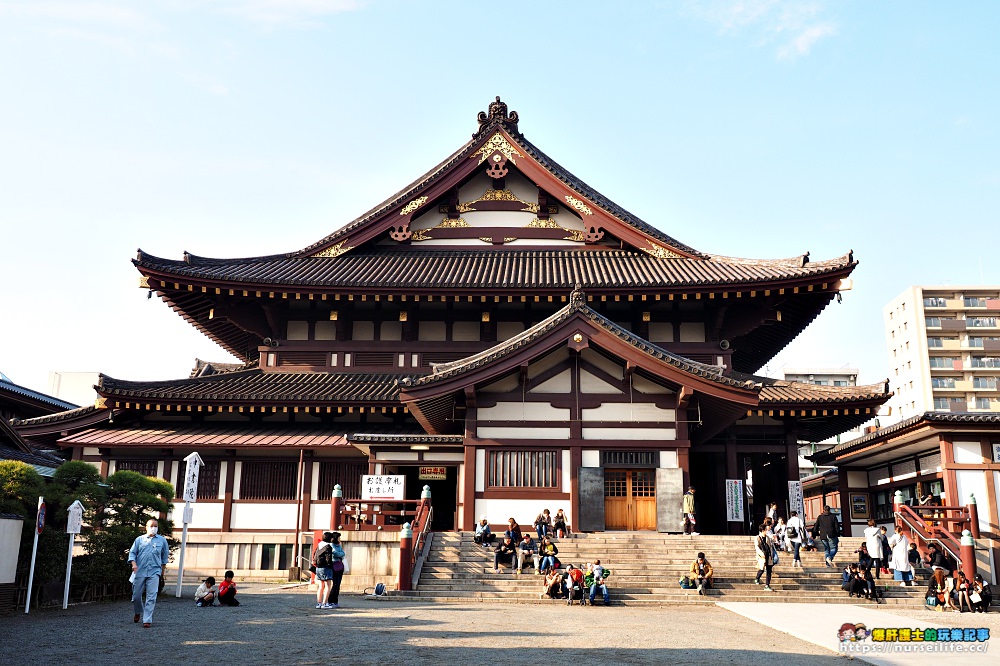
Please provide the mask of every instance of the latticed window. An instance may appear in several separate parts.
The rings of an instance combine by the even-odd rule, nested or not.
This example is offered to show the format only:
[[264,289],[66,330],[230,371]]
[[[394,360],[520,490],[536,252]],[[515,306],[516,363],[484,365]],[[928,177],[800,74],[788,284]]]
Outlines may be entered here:
[[327,461],[321,463],[319,473],[319,481],[317,499],[322,500],[331,499],[334,486],[338,484],[342,487],[343,499],[360,499],[361,476],[368,473],[368,461]]
[[[217,499],[219,494],[221,461],[206,461],[199,471],[197,497],[199,499]],[[175,497],[182,499],[185,481],[184,476],[186,468],[186,463],[182,460],[179,466],[179,472],[175,492]]]
[[493,487],[512,487],[557,488],[558,484],[558,451],[489,451],[488,474],[489,485]]
[[645,466],[656,467],[659,456],[659,451],[631,451],[610,450],[601,452],[602,466],[615,466],[632,467]]
[[242,463],[242,469],[240,487],[240,499],[255,500],[290,500],[295,499],[297,478],[296,471],[297,463],[290,461],[248,461]]
[[118,460],[116,463],[116,471],[132,471],[150,477],[155,477],[157,472],[157,460]]

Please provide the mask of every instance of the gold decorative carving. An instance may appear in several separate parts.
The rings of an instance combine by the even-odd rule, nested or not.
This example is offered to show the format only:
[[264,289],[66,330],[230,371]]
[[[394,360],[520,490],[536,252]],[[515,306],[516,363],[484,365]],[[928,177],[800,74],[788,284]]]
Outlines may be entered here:
[[501,190],[491,189],[486,190],[479,200],[486,201],[522,201],[514,195],[510,189]]
[[463,218],[453,219],[448,218],[444,218],[435,228],[465,228],[471,226]]
[[671,251],[666,248],[647,240],[650,247],[648,248],[639,248],[652,256],[661,259],[675,259],[683,258],[681,255]]
[[[530,212],[537,215],[540,211],[540,206],[536,203],[527,203],[522,201],[522,203],[526,203],[526,207],[521,211]],[[554,212],[550,214],[555,214]]]
[[567,240],[577,242],[585,242],[584,231],[579,230],[566,229],[571,235],[563,238],[563,240]]
[[474,200],[473,202],[459,203],[456,208],[459,213],[466,213],[471,212],[476,210],[474,206]]
[[528,228],[540,228],[559,229],[561,228],[559,224],[553,220],[549,219],[541,219],[535,218],[525,226]]
[[501,133],[497,132],[474,154],[471,157],[479,156],[479,163],[483,162],[489,158],[489,156],[498,151],[502,154],[512,163],[516,165],[515,157],[522,158],[524,157]]
[[149,280],[148,276],[142,275],[139,279],[139,288],[149,289]]
[[410,240],[413,242],[419,242],[429,240],[433,237],[427,235],[427,230],[420,229],[413,232]]
[[404,206],[400,213],[401,217],[407,215],[417,210],[428,200],[428,196],[422,196],[413,200]]
[[337,257],[347,252],[353,248],[353,246],[344,247],[345,240],[342,242],[329,247],[311,255],[312,258],[329,257]]
[[95,401],[95,408],[100,409],[107,409],[107,398],[103,397],[98,397]]
[[504,243],[509,243],[518,240],[516,237],[505,237],[504,239]]
[[569,206],[588,216],[593,214],[593,212],[587,204],[580,200],[570,195],[564,197]]
[[537,214],[540,211],[538,203],[532,203],[519,199],[510,189],[498,190],[490,188],[485,191],[481,196],[474,200],[467,202],[459,202],[456,207],[459,213],[466,213],[476,211],[475,204],[481,201],[512,201],[520,203],[524,205],[521,211]]
[[491,244],[493,243],[493,238],[491,237],[479,237],[479,240],[486,243]]

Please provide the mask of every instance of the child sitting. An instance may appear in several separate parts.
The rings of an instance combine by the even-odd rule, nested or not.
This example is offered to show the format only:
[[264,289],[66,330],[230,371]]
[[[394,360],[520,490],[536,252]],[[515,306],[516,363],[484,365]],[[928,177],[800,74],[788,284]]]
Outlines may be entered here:
[[239,606],[240,602],[236,598],[236,585],[233,580],[234,572],[230,570],[225,571],[225,580],[220,584],[218,598],[220,604],[228,606]]
[[217,598],[218,590],[214,577],[210,576],[198,587],[195,594],[196,607],[205,607],[212,606]]

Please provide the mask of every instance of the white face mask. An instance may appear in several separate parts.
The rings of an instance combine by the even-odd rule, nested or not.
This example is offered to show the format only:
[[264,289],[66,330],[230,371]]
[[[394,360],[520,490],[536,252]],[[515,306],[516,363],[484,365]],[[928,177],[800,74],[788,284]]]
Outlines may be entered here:
[[147,534],[150,536],[156,535],[158,531],[158,527],[156,526],[147,526]]

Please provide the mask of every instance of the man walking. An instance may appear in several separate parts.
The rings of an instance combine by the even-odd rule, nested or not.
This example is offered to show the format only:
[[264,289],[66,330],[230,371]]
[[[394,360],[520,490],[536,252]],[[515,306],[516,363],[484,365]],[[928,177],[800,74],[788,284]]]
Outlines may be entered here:
[[835,515],[832,514],[829,506],[824,506],[822,514],[816,520],[813,530],[813,536],[820,539],[824,545],[825,551],[825,563],[826,567],[830,567],[834,566],[833,560],[838,550],[839,544],[839,524]]
[[[134,577],[132,601],[134,610],[133,622],[138,623],[141,615],[144,628],[150,628],[161,578],[164,574],[169,558],[169,547],[165,538],[157,534],[159,524],[154,518],[146,522],[146,534],[135,539],[130,549],[128,559],[131,564]],[[144,605],[142,598],[143,592],[146,596]]]
[[682,511],[684,519],[684,533],[687,534],[697,536],[699,533],[696,528],[696,519],[694,495],[695,491],[695,487],[689,487],[687,493],[683,496]]

